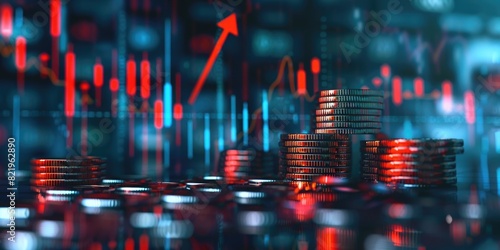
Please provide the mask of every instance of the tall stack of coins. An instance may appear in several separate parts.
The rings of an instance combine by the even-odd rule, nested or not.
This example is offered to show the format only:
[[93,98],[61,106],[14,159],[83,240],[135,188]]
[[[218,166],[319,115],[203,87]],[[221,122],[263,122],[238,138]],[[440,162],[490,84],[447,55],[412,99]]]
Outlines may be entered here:
[[79,185],[95,185],[100,184],[105,172],[105,160],[97,157],[84,157],[86,158],[70,159],[33,159],[31,162],[33,172],[31,182],[32,186],[36,189],[42,189],[50,187],[71,187]]
[[336,177],[349,178],[351,171],[351,147],[349,135],[337,134],[282,134],[280,138],[280,169],[286,180],[295,181],[311,181],[320,176],[325,175]]
[[315,133],[326,134],[375,134],[380,132],[384,97],[382,91],[363,89],[336,89],[334,90],[324,90],[319,92],[319,97],[317,97],[317,106],[313,120],[312,128]]
[[464,153],[463,140],[459,139],[396,139],[361,141],[362,167],[362,175],[365,181],[376,181],[389,184],[400,184],[408,186],[438,186],[455,185],[457,181],[456,174],[456,154],[460,154]]

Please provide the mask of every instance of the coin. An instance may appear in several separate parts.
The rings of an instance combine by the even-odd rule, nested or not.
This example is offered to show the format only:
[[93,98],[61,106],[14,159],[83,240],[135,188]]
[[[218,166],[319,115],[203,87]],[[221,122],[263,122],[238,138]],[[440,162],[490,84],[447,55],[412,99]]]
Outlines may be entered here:
[[345,128],[331,128],[329,129],[314,129],[315,133],[324,134],[376,134],[380,132],[380,129],[372,128],[359,128],[355,129]]
[[456,162],[434,163],[424,163],[404,162],[400,162],[396,161],[392,162],[367,161],[366,161],[366,160],[362,162],[362,166],[375,167],[386,169],[394,169],[392,168],[401,169],[405,168],[414,169],[422,169],[420,170],[429,169],[452,169],[456,168]]
[[314,154],[331,154],[343,152],[351,153],[351,148],[348,142],[344,143],[346,144],[341,145],[338,147],[281,147],[280,150],[282,154],[285,153]]
[[281,134],[280,137],[281,140],[302,141],[346,141],[350,139],[349,135],[339,135],[329,134],[331,135],[323,134]]
[[338,109],[336,108],[345,109],[349,109],[353,108],[362,109],[372,109],[383,110],[384,106],[383,104],[379,103],[366,103],[346,102],[330,102],[328,103],[319,103],[317,106],[318,109]]
[[397,147],[384,148],[382,147],[362,147],[361,150],[363,152],[369,153],[398,154],[419,154],[428,155],[443,154],[447,155],[454,154],[464,154],[464,149],[460,147],[448,147],[432,148],[432,149],[421,147],[417,147],[399,146]]
[[98,178],[103,177],[103,172],[95,172],[75,173],[52,173],[48,172],[50,173],[33,173],[32,176],[33,179],[83,179],[87,179]]
[[319,96],[321,97],[330,96],[351,96],[353,95],[358,96],[356,95],[363,96],[384,96],[384,95],[383,91],[366,89],[333,89],[331,90],[323,90],[319,92]]
[[93,172],[100,171],[104,170],[105,165],[90,165],[86,166],[32,166],[32,169],[31,167],[33,173],[76,173]]
[[338,147],[341,145],[345,145],[351,142],[347,141],[288,141],[282,140],[278,143],[280,147]]
[[351,167],[327,167],[323,168],[313,167],[289,167],[285,170],[289,173],[293,173],[314,174],[322,174],[341,173],[350,173],[351,171]]
[[316,123],[315,124],[315,128],[321,129],[326,128],[354,128],[352,129],[359,128],[375,128],[380,129],[381,127],[381,123],[379,122],[318,122]]
[[241,150],[233,149],[229,149],[222,152],[226,155],[246,155],[244,156],[255,155],[260,154],[260,152],[255,150],[250,149],[248,150]]
[[456,177],[433,178],[407,177],[409,176],[393,176],[389,177],[380,175],[378,175],[378,181],[386,183],[403,184],[408,184],[429,185],[448,185],[455,184],[458,182],[457,181]]
[[379,103],[383,103],[385,99],[381,96],[361,96],[357,95],[359,96],[333,96],[319,97],[316,101],[320,103],[331,102],[366,102]]
[[36,166],[79,166],[98,165],[106,163],[105,159],[98,158],[94,157],[84,157],[86,158],[70,159],[43,159],[43,158],[31,160],[31,165]]
[[452,177],[456,177],[456,170],[454,169],[437,170],[433,171],[424,170],[416,169],[410,169],[406,168],[402,169],[382,169],[382,168],[378,170],[378,174],[381,175],[388,177],[399,176],[407,176],[425,178],[431,178]]
[[423,138],[421,139],[395,139],[379,140],[375,140],[361,141],[360,144],[367,147],[390,147],[405,146],[428,147],[461,147],[464,145],[464,141],[461,139],[437,139]]
[[436,155],[414,154],[379,154],[363,153],[362,158],[366,160],[391,161],[398,161],[421,162],[446,162],[455,161],[456,159],[455,155]]
[[340,115],[362,115],[381,116],[382,114],[382,110],[372,109],[359,109],[347,108],[345,109],[336,108],[332,109],[316,109],[315,111],[315,115],[319,116]]
[[315,167],[321,167],[350,166],[352,161],[348,160],[334,160],[326,161],[328,160],[322,161],[318,161],[298,160],[281,160],[280,163],[286,165],[286,166]]
[[318,178],[325,176],[333,177],[338,178],[348,178],[350,177],[350,173],[346,173],[328,174],[302,174],[288,173],[285,175],[285,179],[297,181],[312,181]]
[[101,179],[99,178],[96,178],[92,179],[42,179],[33,179],[31,180],[31,184],[37,186],[64,186],[85,185],[96,185],[101,183]]
[[283,154],[281,157],[284,159],[290,159],[309,160],[325,160],[344,159],[350,159],[351,155],[347,153],[349,152],[345,152],[345,154]]
[[229,161],[252,161],[256,159],[258,158],[254,156],[242,155],[228,155],[224,156],[224,154],[221,158],[224,160]]
[[313,119],[317,122],[328,122],[332,121],[339,122],[380,122],[382,117],[378,116],[358,115],[330,115],[328,116],[317,116]]

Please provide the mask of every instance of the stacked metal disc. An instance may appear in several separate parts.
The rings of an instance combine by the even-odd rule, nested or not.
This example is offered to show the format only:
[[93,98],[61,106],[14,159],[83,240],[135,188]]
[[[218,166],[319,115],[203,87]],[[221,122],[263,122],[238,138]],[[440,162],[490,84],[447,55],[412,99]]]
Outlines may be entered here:
[[280,172],[286,180],[293,181],[311,181],[320,176],[329,176],[345,178],[349,178],[351,171],[351,144],[349,135],[339,134],[282,134],[280,138]]
[[229,149],[221,152],[219,162],[219,169],[224,176],[228,178],[247,178],[255,175],[255,173],[262,169],[262,152],[251,148],[249,149]]
[[410,186],[442,186],[455,185],[457,181],[456,172],[456,155],[464,153],[463,140],[459,139],[434,139],[425,138],[421,139],[396,139],[361,141],[362,167],[362,178],[366,181],[376,181],[389,184],[400,184]]
[[333,90],[326,90],[320,91],[317,100],[317,104],[315,112],[313,116],[312,130],[316,133],[325,134],[375,134],[379,132],[381,127],[381,118],[384,98],[382,91],[363,89],[335,89]]
[[70,187],[82,185],[95,185],[100,184],[105,172],[105,165],[106,161],[103,159],[95,157],[84,157],[86,158],[70,159],[34,159],[31,161],[32,169],[32,174],[31,185],[36,189],[41,188],[39,189],[54,187]]

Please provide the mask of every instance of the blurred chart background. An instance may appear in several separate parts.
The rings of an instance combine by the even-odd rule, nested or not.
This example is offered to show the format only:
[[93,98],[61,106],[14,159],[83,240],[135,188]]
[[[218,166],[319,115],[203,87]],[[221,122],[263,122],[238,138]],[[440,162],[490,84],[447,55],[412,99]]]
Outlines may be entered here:
[[[447,0],[360,0],[352,1],[330,0],[212,0],[195,1],[115,0],[106,1],[86,0],[3,0],[0,6],[0,151],[6,152],[8,137],[16,138],[19,170],[28,170],[30,158],[92,155],[105,157],[109,160],[108,173],[115,175],[145,174],[155,179],[174,180],[216,172],[219,152],[223,149],[250,146],[270,152],[277,151],[279,133],[308,132],[314,92],[321,89],[346,88],[380,89],[386,91],[383,130],[385,137],[407,137],[464,138],[466,152],[457,166],[459,183],[478,183],[481,188],[497,192],[500,178],[500,53],[500,2],[493,0],[469,1]],[[217,42],[223,46],[202,88],[197,93],[195,86]],[[229,33],[216,24],[233,13],[237,18],[237,32]],[[5,169],[7,158],[2,156],[0,166]]]

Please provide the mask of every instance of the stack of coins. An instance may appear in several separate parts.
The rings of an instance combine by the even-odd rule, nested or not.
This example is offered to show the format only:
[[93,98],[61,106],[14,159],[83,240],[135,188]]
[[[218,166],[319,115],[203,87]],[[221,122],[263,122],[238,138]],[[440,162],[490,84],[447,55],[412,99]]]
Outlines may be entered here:
[[317,107],[313,119],[312,128],[315,133],[324,134],[375,134],[380,132],[384,97],[382,91],[363,89],[337,89],[335,90],[324,90],[319,92],[319,97],[317,97]]
[[254,173],[254,171],[262,166],[262,152],[251,149],[229,149],[221,152],[219,162],[219,168],[222,174],[227,178],[244,178],[251,177]]
[[425,138],[421,139],[396,139],[361,141],[362,167],[362,176],[365,181],[376,181],[389,184],[393,184],[409,186],[442,186],[455,185],[457,181],[456,174],[456,154],[460,154],[464,153],[463,140],[459,139],[432,139]]
[[54,187],[71,187],[81,185],[96,185],[100,184],[103,177],[104,177],[105,165],[105,160],[97,157],[84,157],[86,158],[70,159],[33,159],[31,162],[33,172],[31,182],[33,188],[38,189],[42,189]]
[[286,180],[291,181],[311,181],[320,176],[326,175],[335,177],[348,178],[351,172],[351,147],[349,135],[337,134],[282,134],[280,138],[280,171]]

